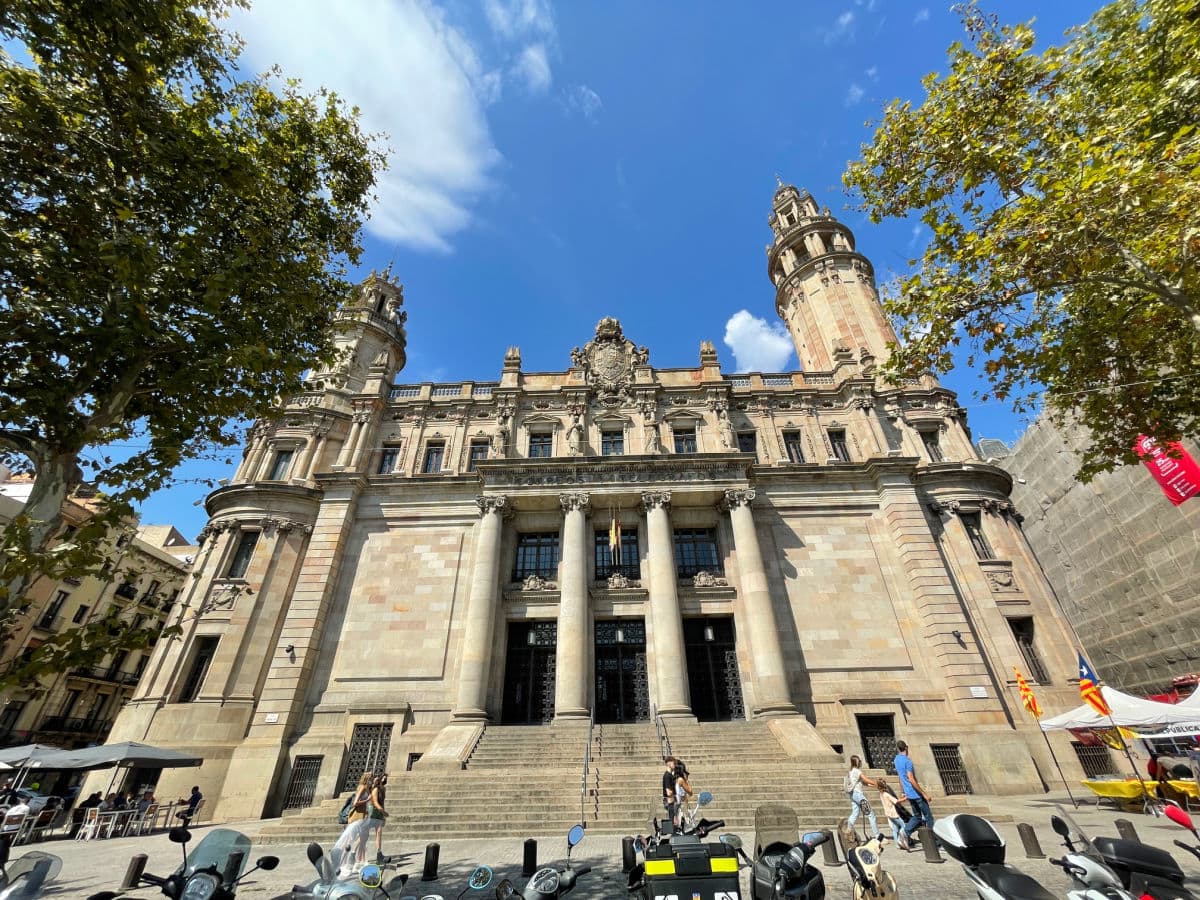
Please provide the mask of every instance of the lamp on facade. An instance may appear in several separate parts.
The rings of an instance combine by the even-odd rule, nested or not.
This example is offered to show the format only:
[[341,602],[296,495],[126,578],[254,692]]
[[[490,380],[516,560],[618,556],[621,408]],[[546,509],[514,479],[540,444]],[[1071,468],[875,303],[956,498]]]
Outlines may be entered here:
[[715,639],[715,633],[713,627],[710,625],[706,625],[703,632],[704,638],[706,642],[713,642]]
[[625,643],[625,634],[623,628],[617,627],[615,634],[615,639],[617,643]]

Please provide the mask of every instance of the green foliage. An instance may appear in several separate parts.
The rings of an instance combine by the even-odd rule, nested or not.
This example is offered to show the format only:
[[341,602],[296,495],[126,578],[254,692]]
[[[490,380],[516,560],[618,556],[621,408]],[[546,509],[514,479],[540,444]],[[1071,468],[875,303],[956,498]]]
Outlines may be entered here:
[[[228,423],[269,415],[277,397],[297,391],[302,371],[332,356],[329,323],[349,289],[344,268],[358,259],[361,224],[382,157],[358,127],[357,113],[324,89],[309,95],[276,73],[251,78],[236,69],[237,43],[219,29],[228,0],[113,0],[101,4],[62,0],[12,0],[0,6],[0,38],[25,45],[32,66],[0,52],[0,335],[0,455],[32,470],[37,477],[22,526],[5,528],[0,550],[0,622],[36,573],[96,571],[98,544],[51,552],[64,498],[84,476],[104,491],[95,527],[101,532],[124,521],[134,503],[166,484],[179,461],[238,439]],[[138,444],[145,448],[118,462],[105,454],[104,445]]]
[[965,346],[970,366],[981,364],[993,388],[983,399],[1010,400],[1020,412],[1043,400],[1055,418],[1080,420],[1093,434],[1080,474],[1084,478],[1136,460],[1132,446],[1139,432],[1170,441],[1195,432],[1200,421],[1200,225],[1200,15],[1193,0],[1116,0],[1059,45],[1036,53],[1031,25],[1003,26],[972,4],[960,8],[969,40],[950,47],[948,73],[927,75],[923,104],[893,101],[861,160],[851,163],[843,179],[872,221],[917,214],[933,233],[926,250],[888,304],[903,337],[886,369],[893,376],[950,369],[954,347]]

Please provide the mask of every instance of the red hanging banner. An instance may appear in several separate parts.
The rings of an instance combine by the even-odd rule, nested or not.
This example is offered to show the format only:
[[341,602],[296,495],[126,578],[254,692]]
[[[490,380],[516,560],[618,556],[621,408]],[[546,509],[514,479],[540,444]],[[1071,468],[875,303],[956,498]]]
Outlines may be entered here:
[[1165,451],[1153,438],[1142,435],[1136,441],[1135,450],[1172,504],[1178,506],[1190,497],[1200,494],[1200,466],[1179,443],[1170,444]]

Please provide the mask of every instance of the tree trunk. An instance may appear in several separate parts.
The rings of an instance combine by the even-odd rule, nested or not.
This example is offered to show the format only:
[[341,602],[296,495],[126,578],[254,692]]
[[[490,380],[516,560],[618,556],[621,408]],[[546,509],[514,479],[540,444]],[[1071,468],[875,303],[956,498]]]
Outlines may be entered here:
[[[80,480],[76,453],[66,452],[37,459],[36,476],[30,496],[20,515],[28,519],[28,541],[17,558],[37,554],[46,549],[62,523],[62,508],[71,490]],[[6,580],[7,594],[0,603],[0,616],[21,601],[25,592],[38,573],[29,571],[10,572]]]

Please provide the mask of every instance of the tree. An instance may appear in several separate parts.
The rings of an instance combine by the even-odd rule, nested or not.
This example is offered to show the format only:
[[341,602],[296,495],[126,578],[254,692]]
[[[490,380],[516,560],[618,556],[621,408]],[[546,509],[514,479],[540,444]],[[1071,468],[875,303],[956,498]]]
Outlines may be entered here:
[[[27,48],[29,65],[0,51],[0,335],[0,448],[6,461],[31,467],[36,479],[23,515],[5,528],[0,546],[0,628],[12,617],[31,578],[93,571],[99,560],[99,538],[128,517],[134,503],[167,483],[177,463],[208,448],[236,443],[230,422],[269,415],[276,397],[296,392],[303,371],[333,354],[330,326],[338,303],[349,291],[344,268],[358,259],[361,225],[382,155],[358,126],[357,113],[324,89],[311,94],[274,73],[246,78],[237,69],[238,43],[219,28],[230,0],[117,0],[101,4],[59,0],[12,0],[0,7],[0,37]],[[72,540],[56,540],[63,501],[85,474],[103,493],[102,509]],[[132,444],[140,448],[124,459],[106,447]]]
[[1052,416],[1085,424],[1092,434],[1079,475],[1083,478],[1138,460],[1132,448],[1140,432],[1167,441],[1195,432],[1200,419],[1200,392],[1196,380],[1200,350],[1200,132],[1200,17],[1192,0],[1116,0],[1054,47],[1035,53],[1032,25],[1001,26],[972,3],[960,8],[969,41],[950,47],[948,72],[925,77],[926,99],[918,106],[894,100],[860,159],[850,164],[843,180],[872,221],[918,214],[933,233],[924,254],[887,304],[903,336],[886,369],[893,377],[948,370],[961,343],[971,367],[981,360],[994,397],[1025,411],[1044,401]]

